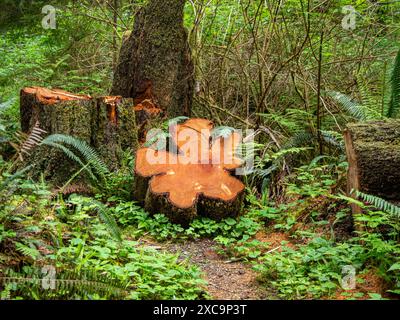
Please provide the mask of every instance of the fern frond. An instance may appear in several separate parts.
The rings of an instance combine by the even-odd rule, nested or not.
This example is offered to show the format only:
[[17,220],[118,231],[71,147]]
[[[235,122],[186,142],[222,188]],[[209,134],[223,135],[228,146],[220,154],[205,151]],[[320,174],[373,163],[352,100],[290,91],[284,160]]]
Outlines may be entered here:
[[10,183],[19,178],[23,176],[23,175],[34,167],[34,165],[30,165],[16,172],[10,176],[5,179],[0,185],[0,191],[8,187]]
[[392,72],[391,79],[391,96],[386,116],[392,118],[396,117],[400,109],[400,50],[399,50],[395,59],[395,61]]
[[46,141],[41,144],[45,145],[59,149],[64,152],[65,155],[70,159],[74,161],[86,171],[94,181],[97,181],[97,179],[90,168],[82,162],[80,158],[74,153],[70,150],[64,146],[60,144],[52,142]]
[[120,230],[115,220],[111,215],[110,210],[102,203],[96,200],[92,199],[91,200],[91,204],[92,202],[95,206],[96,204],[96,210],[99,215],[99,217],[102,221],[107,227],[110,233],[119,241],[123,240],[122,239]]
[[358,89],[360,93],[362,104],[360,104],[364,107],[367,118],[368,119],[372,120],[373,119],[378,119],[380,116],[379,107],[380,103],[375,99],[370,88],[364,79],[359,76],[358,78],[357,76],[357,83]]
[[0,114],[7,109],[12,105],[13,105],[16,100],[16,98],[12,98],[4,102],[0,103]]
[[17,138],[22,136],[22,141],[19,146],[16,146],[12,144],[16,150],[17,152],[18,157],[21,161],[25,160],[23,158],[23,154],[29,156],[31,151],[37,146],[40,144],[43,139],[43,134],[44,136],[47,132],[46,131],[40,128],[40,125],[38,121],[37,121],[31,131],[28,135],[21,133],[17,133]]
[[29,247],[19,242],[17,242],[16,245],[16,250],[23,254],[25,256],[27,256],[34,260],[36,260],[40,255],[39,251],[35,248],[33,247]]
[[70,201],[74,203],[78,202],[88,206],[92,206],[93,208],[99,216],[100,220],[104,223],[107,228],[112,236],[116,238],[119,242],[122,239],[120,230],[108,207],[101,202],[94,199],[76,195],[72,197],[71,196]]
[[211,132],[211,136],[213,140],[218,138],[221,137],[226,138],[230,137],[235,130],[234,128],[226,126],[218,126],[220,127],[215,127]]
[[289,139],[282,147],[282,149],[289,149],[297,147],[309,146],[315,142],[312,141],[315,141],[315,136],[310,132],[305,131],[302,131],[298,132]]
[[355,102],[348,96],[339,92],[333,91],[327,91],[326,94],[340,104],[345,111],[353,117],[358,120],[363,121],[367,120],[369,118],[367,114],[366,113],[365,107],[360,104]]
[[396,206],[393,204],[379,197],[368,194],[363,193],[359,191],[356,191],[356,197],[359,198],[365,202],[367,202],[378,209],[388,213],[397,218],[400,218],[400,207]]
[[344,142],[342,134],[339,133],[335,131],[331,131],[321,130],[321,134],[324,141],[332,146],[341,150],[342,152],[345,149]]
[[90,147],[87,143],[71,136],[64,135],[60,134],[53,134],[44,139],[40,144],[47,145],[52,143],[61,144],[65,144],[71,146],[80,152],[87,162],[91,164],[95,170],[100,176],[104,176],[105,174],[109,173],[109,170],[102,160],[100,159],[95,150]]
[[[14,284],[20,292],[25,293],[35,292],[40,295],[38,298],[44,299],[48,297],[73,298],[77,295],[85,297],[91,294],[97,294],[103,297],[112,297],[118,299],[124,298],[128,293],[128,283],[113,279],[107,275],[100,275],[96,272],[92,270],[77,271],[63,270],[56,270],[53,278],[47,276],[36,269],[25,270],[24,274],[18,273],[10,269],[6,269],[5,276],[0,277],[0,284],[6,285],[9,284]],[[44,282],[50,287],[43,287]]]

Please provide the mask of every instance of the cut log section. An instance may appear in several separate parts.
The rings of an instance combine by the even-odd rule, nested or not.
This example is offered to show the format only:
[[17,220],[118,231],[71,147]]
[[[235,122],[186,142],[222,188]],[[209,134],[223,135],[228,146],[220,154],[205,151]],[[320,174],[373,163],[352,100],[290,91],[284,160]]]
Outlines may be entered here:
[[[186,225],[197,216],[206,216],[218,220],[226,217],[239,215],[242,207],[245,185],[229,171],[240,167],[242,163],[235,155],[234,151],[240,144],[239,134],[235,132],[225,139],[219,138],[212,142],[211,137],[212,123],[204,119],[190,119],[184,123],[175,126],[172,138],[177,150],[156,150],[149,148],[140,148],[136,155],[136,162],[135,166],[136,178],[135,199],[144,204],[146,210],[152,213],[162,213],[169,217],[172,222]],[[213,163],[216,157],[212,153],[220,152],[224,148],[223,157],[217,157],[219,162]]]
[[[346,151],[349,165],[347,179],[347,188],[349,193],[353,190],[358,190],[365,193],[381,197],[387,200],[396,202],[400,201],[400,120],[390,120],[361,123],[349,124],[345,132],[345,136]],[[355,214],[362,210],[357,206],[353,205],[352,208]]]
[[[135,116],[132,99],[123,99],[119,97],[109,97],[93,98],[87,95],[79,95],[56,89],[49,89],[37,87],[29,87],[21,90],[20,99],[21,126],[22,131],[29,134],[35,124],[39,122],[39,127],[46,131],[46,135],[59,134],[72,136],[81,140],[96,149],[105,163],[112,169],[117,168],[121,151],[130,148],[135,150],[137,145],[137,138]],[[31,160],[40,164],[40,168],[36,168],[35,172],[43,172],[46,179],[58,184],[64,182],[72,176],[77,170],[76,164],[72,162],[61,151],[48,147],[38,147],[32,155]]]

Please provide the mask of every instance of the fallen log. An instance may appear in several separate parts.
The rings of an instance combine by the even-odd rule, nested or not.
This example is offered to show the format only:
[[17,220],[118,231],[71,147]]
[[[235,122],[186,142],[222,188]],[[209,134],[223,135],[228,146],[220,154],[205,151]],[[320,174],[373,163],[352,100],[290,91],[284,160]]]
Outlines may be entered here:
[[236,157],[234,151],[238,146],[240,141],[238,133],[234,132],[226,139],[218,138],[211,141],[211,131],[213,126],[210,121],[203,119],[190,119],[184,123],[174,127],[173,143],[169,145],[169,150],[157,150],[150,148],[140,148],[136,155],[135,170],[136,174],[135,199],[144,204],[146,210],[152,213],[164,213],[172,222],[186,225],[197,216],[205,216],[217,220],[228,217],[233,217],[239,215],[242,207],[245,185],[231,173],[242,165],[242,161]]
[[[62,90],[37,87],[29,87],[21,90],[20,97],[21,130],[28,135],[37,123],[41,129],[46,131],[46,135],[61,134],[75,137],[93,147],[99,154],[101,159],[112,169],[117,169],[122,150],[130,149],[136,149],[137,139],[135,116],[132,99],[124,99],[120,97],[107,97],[93,98],[88,95],[77,95]],[[34,170],[43,174],[45,178],[57,184],[65,182],[79,168],[64,153],[53,148],[42,146],[35,149],[30,159],[36,163],[40,163],[40,167]]]
[[[347,177],[347,186],[349,195],[352,190],[358,190],[362,192],[380,197],[390,201],[396,202],[400,201],[400,120],[387,120],[385,121],[379,121],[349,124],[346,129],[344,134],[347,156],[349,165]],[[361,210],[358,206],[352,205],[353,212],[358,214]]]

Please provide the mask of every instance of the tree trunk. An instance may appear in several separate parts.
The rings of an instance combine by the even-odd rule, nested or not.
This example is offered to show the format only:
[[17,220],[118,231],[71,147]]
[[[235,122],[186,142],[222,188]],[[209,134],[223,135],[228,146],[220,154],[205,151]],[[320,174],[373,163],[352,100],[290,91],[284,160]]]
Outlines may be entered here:
[[[122,150],[130,149],[135,150],[137,146],[137,138],[134,107],[132,99],[123,99],[119,97],[103,97],[95,99],[86,95],[77,95],[57,89],[53,90],[35,87],[21,89],[20,101],[21,127],[23,132],[29,134],[37,122],[40,128],[46,131],[46,135],[57,134],[72,136],[87,143],[95,149],[110,169],[117,169]],[[56,184],[65,183],[79,168],[76,163],[72,162],[65,154],[57,149],[46,146],[40,146],[35,149],[30,159],[38,165],[34,170],[37,174],[43,173],[45,179],[49,180]]]
[[146,99],[152,100],[155,105],[160,108],[170,117],[183,116],[189,116],[192,102],[194,83],[194,69],[191,59],[190,49],[187,40],[187,33],[183,25],[183,13],[185,0],[149,0],[149,4],[136,15],[133,32],[123,41],[118,64],[115,71],[111,94],[134,98],[137,105]]
[[[349,194],[353,189],[392,201],[400,201],[400,120],[388,120],[363,123],[349,124],[345,132],[345,137],[346,151],[349,164],[347,179],[347,186]],[[357,213],[361,210],[353,204],[353,212]]]

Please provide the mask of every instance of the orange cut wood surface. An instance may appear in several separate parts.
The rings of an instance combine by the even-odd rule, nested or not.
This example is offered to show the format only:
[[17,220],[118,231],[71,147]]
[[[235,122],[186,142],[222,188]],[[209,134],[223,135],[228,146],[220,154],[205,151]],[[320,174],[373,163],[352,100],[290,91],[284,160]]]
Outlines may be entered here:
[[144,111],[149,114],[154,115],[156,115],[162,112],[162,110],[154,105],[152,101],[150,100],[144,100],[139,104],[134,107],[134,109],[136,112],[140,111]]
[[62,101],[83,100],[90,100],[92,96],[88,95],[75,94],[59,89],[51,89],[40,87],[27,87],[22,90],[27,94],[32,94],[36,95],[37,100],[43,104],[47,104],[49,105],[57,103]]
[[[137,151],[135,172],[143,177],[152,177],[149,184],[150,192],[157,194],[168,194],[168,199],[173,205],[182,209],[192,207],[197,200],[199,195],[213,199],[217,199],[228,202],[236,199],[238,195],[244,191],[245,186],[240,180],[231,175],[229,171],[242,166],[242,161],[235,156],[235,150],[241,142],[241,135],[234,131],[230,136],[224,139],[222,137],[215,139],[214,143],[210,142],[213,124],[205,119],[190,119],[184,123],[175,126],[175,143],[181,152],[177,154],[168,151],[156,150],[149,148],[142,148]],[[205,156],[208,161],[203,164],[201,156]],[[211,162],[216,157],[220,161],[216,163]],[[198,159],[192,156],[198,151]],[[218,156],[213,156],[213,153],[218,153]]]

